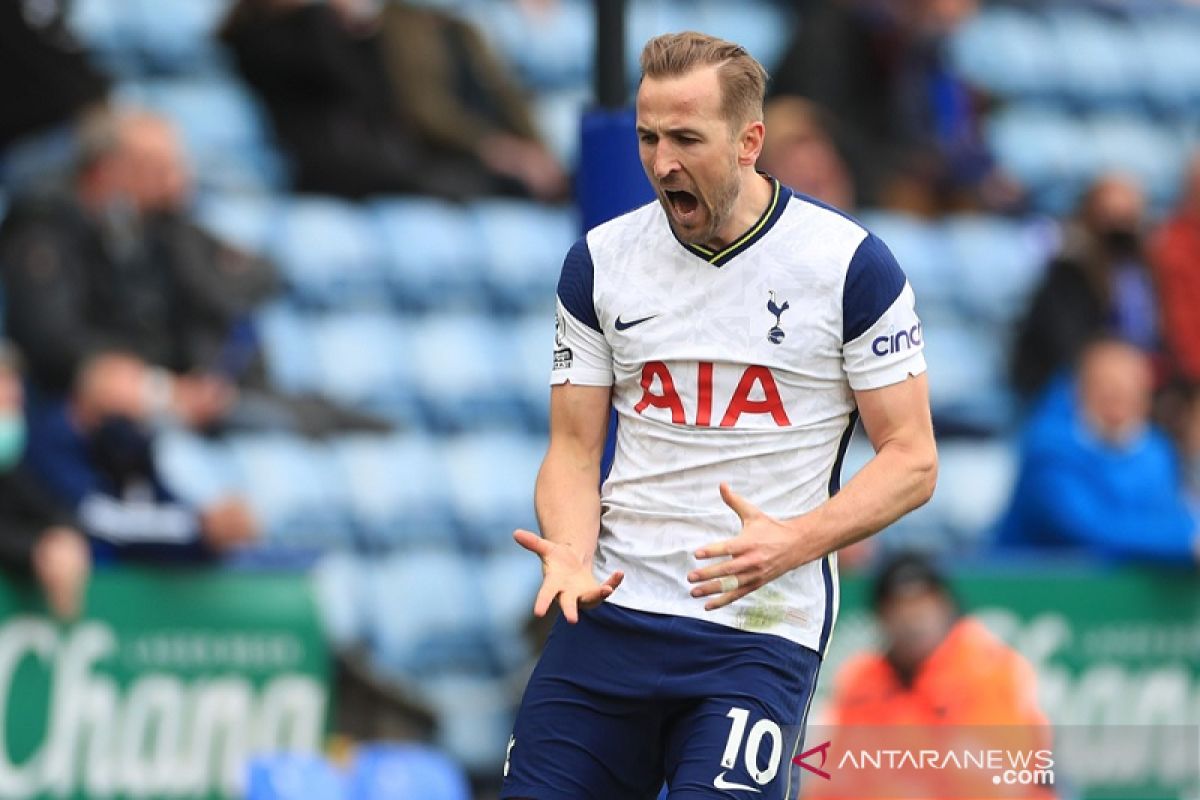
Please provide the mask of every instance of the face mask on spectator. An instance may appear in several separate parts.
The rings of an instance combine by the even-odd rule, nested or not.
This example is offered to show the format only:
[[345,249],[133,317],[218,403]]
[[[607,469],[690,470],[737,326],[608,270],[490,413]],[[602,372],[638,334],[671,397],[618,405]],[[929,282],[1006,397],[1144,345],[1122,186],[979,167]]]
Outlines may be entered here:
[[1133,228],[1115,227],[1105,230],[1102,234],[1102,240],[1107,251],[1113,258],[1134,258],[1140,254],[1141,246],[1140,234]]
[[13,468],[21,458],[24,450],[26,439],[26,431],[24,417],[19,413],[8,412],[0,414],[0,471],[7,471]]

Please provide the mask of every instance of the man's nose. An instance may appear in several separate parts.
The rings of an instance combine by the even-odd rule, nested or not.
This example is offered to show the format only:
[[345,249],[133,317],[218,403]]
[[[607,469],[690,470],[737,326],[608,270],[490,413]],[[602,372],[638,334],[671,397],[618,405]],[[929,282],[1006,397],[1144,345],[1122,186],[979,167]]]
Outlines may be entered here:
[[673,153],[670,147],[659,144],[655,151],[654,162],[653,164],[655,177],[660,180],[665,178],[678,169],[678,162]]

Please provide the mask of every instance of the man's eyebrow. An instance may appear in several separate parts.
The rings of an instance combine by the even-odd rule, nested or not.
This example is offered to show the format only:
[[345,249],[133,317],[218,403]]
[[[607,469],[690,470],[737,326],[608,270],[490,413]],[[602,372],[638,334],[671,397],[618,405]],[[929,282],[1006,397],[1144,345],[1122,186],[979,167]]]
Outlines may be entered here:
[[[664,134],[674,136],[689,136],[697,138],[703,138],[703,134],[699,131],[695,129],[684,127],[677,128],[668,128],[663,131]],[[638,134],[657,134],[658,132],[643,125],[639,125],[635,127]]]

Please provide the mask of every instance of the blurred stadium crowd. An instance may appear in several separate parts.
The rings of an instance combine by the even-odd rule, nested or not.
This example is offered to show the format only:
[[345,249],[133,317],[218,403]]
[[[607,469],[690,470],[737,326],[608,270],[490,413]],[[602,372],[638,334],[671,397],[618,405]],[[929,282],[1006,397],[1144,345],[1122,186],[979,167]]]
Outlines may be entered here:
[[[379,686],[400,719],[436,720],[438,743],[475,774],[495,772],[536,639],[526,619],[540,576],[537,562],[510,545],[511,530],[534,525],[530,495],[545,441],[554,291],[561,259],[579,233],[569,198],[581,114],[587,103],[594,35],[591,4],[582,0],[327,0],[13,0],[0,13],[0,267],[7,346],[0,364],[0,515],[7,514],[0,551],[13,570],[35,574],[62,616],[75,615],[91,562],[218,562],[228,568],[315,568],[317,594],[330,640],[361,685]],[[694,28],[743,43],[773,74],[763,167],[796,189],[851,210],[892,248],[918,295],[943,467],[935,500],[842,562],[861,569],[895,549],[971,558],[1006,550],[1088,551],[1104,558],[1195,566],[1200,465],[1200,79],[1200,6],[1164,0],[975,3],[970,0],[630,0],[627,39],[631,76],[641,44],[654,33]],[[343,729],[366,737],[387,735],[381,702],[365,699]],[[847,470],[870,457],[856,436]]]

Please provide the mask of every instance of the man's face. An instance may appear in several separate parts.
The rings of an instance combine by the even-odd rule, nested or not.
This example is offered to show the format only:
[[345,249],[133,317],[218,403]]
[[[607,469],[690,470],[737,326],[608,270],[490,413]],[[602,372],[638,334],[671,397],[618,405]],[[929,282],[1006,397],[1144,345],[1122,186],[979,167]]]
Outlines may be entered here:
[[729,219],[740,191],[739,158],[739,137],[721,112],[722,96],[717,67],[702,67],[678,77],[657,79],[645,77],[638,91],[636,109],[640,156],[643,167],[677,236],[686,243],[703,244],[712,240]]
[[1112,444],[1121,445],[1136,437],[1148,423],[1151,410],[1153,383],[1152,370],[1145,356],[1131,346],[1116,344],[1103,344],[1095,347],[1084,360],[1080,378],[1081,400],[1085,417],[1096,435]]
[[954,606],[943,593],[928,587],[915,585],[897,591],[880,609],[879,618],[886,648],[892,659],[906,669],[913,670],[929,656],[945,638],[954,620]]
[[179,209],[185,204],[191,188],[186,159],[178,138],[173,129],[164,122],[149,117],[128,121],[120,134],[120,147],[114,155],[114,169],[119,187],[141,213]]

